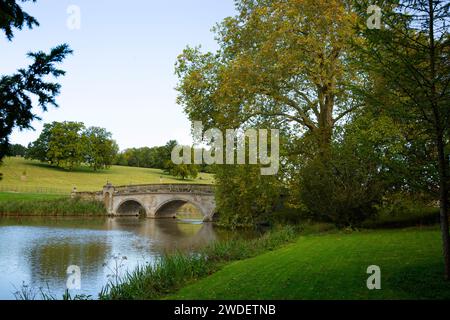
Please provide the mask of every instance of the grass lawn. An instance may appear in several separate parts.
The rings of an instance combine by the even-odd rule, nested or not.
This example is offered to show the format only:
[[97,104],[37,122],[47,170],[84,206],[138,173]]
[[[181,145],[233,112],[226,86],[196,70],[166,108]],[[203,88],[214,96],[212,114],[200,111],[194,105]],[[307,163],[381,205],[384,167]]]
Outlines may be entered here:
[[[450,299],[450,283],[443,282],[443,263],[441,253],[441,238],[437,227],[420,229],[384,230],[357,232],[349,234],[340,233],[303,236],[294,243],[277,250],[249,259],[231,263],[218,272],[185,287],[168,299],[409,299]],[[365,272],[370,265],[378,265],[381,269],[381,290],[368,290],[366,284],[369,275]]]
[[3,174],[3,178],[0,182],[0,191],[17,191],[23,193],[69,193],[75,185],[79,191],[100,191],[107,181],[115,185],[142,184],[171,183],[213,183],[213,179],[212,175],[201,173],[197,179],[193,180],[183,180],[164,174],[162,170],[157,169],[137,168],[117,166],[113,166],[109,169],[95,172],[88,168],[81,168],[71,171],[55,168],[37,161],[26,160],[22,158],[5,158],[2,165],[0,166],[0,170]]
[[12,201],[26,201],[47,200],[51,200],[63,198],[64,196],[60,195],[44,194],[24,193],[4,192],[0,192],[0,203],[2,203]]

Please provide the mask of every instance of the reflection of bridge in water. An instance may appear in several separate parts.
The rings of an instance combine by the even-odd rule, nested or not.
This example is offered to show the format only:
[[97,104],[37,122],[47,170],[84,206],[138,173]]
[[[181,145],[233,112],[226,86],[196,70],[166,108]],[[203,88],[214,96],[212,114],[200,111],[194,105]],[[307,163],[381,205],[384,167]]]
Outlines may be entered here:
[[[20,221],[22,227],[29,228],[40,227],[34,231],[26,230],[23,243],[12,248],[20,251],[14,254],[20,257],[22,272],[29,275],[28,279],[20,279],[16,284],[19,289],[21,281],[26,281],[30,286],[37,288],[51,289],[52,294],[62,295],[67,278],[67,268],[70,264],[79,266],[82,272],[82,287],[84,292],[96,295],[104,284],[108,274],[112,273],[116,261],[114,257],[127,257],[126,267],[131,271],[139,264],[150,263],[165,253],[174,251],[189,252],[194,252],[217,240],[229,238],[232,233],[225,230],[215,230],[212,223],[204,223],[200,220],[146,219],[135,217],[120,217],[116,217],[85,219],[74,218],[49,220],[43,220],[37,224],[30,222],[29,218]],[[0,283],[3,281],[0,275]]]
[[123,230],[132,232],[138,236],[147,239],[151,239],[153,248],[158,252],[162,253],[167,251],[178,250],[182,251],[202,248],[209,243],[218,240],[220,237],[214,229],[212,224],[205,224],[200,222],[196,223],[189,222],[185,223],[182,220],[174,221],[163,219],[144,219],[125,217],[116,217],[108,219],[108,227],[112,230]]
[[93,193],[80,193],[74,192],[73,195],[83,197],[91,197],[104,202],[106,208],[109,214],[115,216],[144,215],[150,218],[164,218],[173,217],[175,212],[186,204],[191,204],[199,210],[203,217],[203,221],[212,221],[215,211],[215,206],[214,187],[210,185],[182,184],[134,185],[136,186],[122,186],[116,187],[108,183],[101,192]]

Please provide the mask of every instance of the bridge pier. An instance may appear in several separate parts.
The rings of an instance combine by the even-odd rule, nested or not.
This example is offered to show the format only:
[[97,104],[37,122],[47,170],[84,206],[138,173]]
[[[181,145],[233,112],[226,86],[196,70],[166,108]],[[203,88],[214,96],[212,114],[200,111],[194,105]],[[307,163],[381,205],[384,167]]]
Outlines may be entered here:
[[113,202],[113,198],[115,191],[115,190],[114,186],[110,183],[108,182],[103,188],[103,201],[106,209],[109,215],[114,215]]
[[206,216],[203,218],[203,222],[213,222],[213,217],[211,216]]

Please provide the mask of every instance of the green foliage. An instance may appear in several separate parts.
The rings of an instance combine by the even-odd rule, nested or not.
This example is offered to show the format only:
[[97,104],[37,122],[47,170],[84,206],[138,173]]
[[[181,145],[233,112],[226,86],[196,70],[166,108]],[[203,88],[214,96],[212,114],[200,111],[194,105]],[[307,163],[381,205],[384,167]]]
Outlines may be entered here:
[[25,146],[18,144],[11,144],[13,145],[9,145],[8,149],[7,156],[16,157],[25,157],[27,152],[27,148]]
[[106,211],[102,202],[92,201],[88,201],[77,199],[71,199],[67,197],[56,196],[52,197],[44,197],[35,195],[35,197],[10,198],[8,201],[0,200],[0,216],[26,216],[30,215],[35,216],[79,216],[106,215]]
[[217,52],[204,54],[197,48],[188,48],[179,56],[176,67],[176,72],[180,80],[177,89],[179,93],[178,101],[184,108],[191,121],[202,121],[206,127],[237,128],[251,121],[257,121],[261,118],[277,123],[288,123],[294,134],[301,135],[307,130],[315,136],[317,147],[326,149],[330,144],[333,129],[336,123],[347,116],[359,106],[358,97],[350,89],[362,82],[352,63],[351,40],[358,39],[355,29],[356,15],[340,0],[319,1],[313,0],[298,0],[278,1],[269,1],[236,1],[237,15],[223,20],[215,29],[220,48]]
[[[206,128],[216,127],[223,130],[234,128],[280,128],[282,143],[282,169],[278,177],[261,177],[259,167],[231,165],[215,168],[217,187],[217,202],[220,215],[220,222],[231,226],[246,225],[267,221],[270,213],[279,205],[281,190],[287,186],[299,189],[298,169],[305,163],[305,155],[297,153],[303,137],[308,136],[313,155],[329,156],[334,131],[341,121],[349,118],[361,105],[361,97],[351,90],[361,84],[363,79],[354,60],[351,42],[360,40],[354,26],[358,17],[340,0],[326,1],[304,0],[272,1],[236,1],[237,15],[223,20],[215,29],[220,48],[215,52],[202,53],[199,48],[187,47],[177,59],[176,72],[179,78],[178,91],[178,100],[191,121],[202,121]],[[324,188],[322,197],[332,198]]]
[[383,203],[377,207],[377,214],[373,218],[369,219],[362,224],[362,227],[367,228],[402,228],[414,226],[419,226],[434,225],[439,223],[439,210],[435,203],[428,203],[423,199],[403,193],[399,193],[390,195],[384,199]]
[[343,155],[339,155],[346,158],[334,157],[330,162],[324,163],[318,159],[308,164],[308,166],[302,170],[300,182],[301,183],[300,200],[306,205],[311,216],[320,221],[329,221],[334,223],[338,226],[352,226],[357,225],[375,213],[375,205],[381,201],[382,196],[385,191],[382,183],[377,176],[373,176],[374,171],[370,164],[362,162],[358,159],[352,162]]
[[282,187],[282,185],[277,176],[262,176],[260,170],[260,166],[246,165],[223,165],[215,167],[216,193],[216,203],[219,214],[219,224],[229,227],[253,226],[260,223],[265,223],[269,220],[269,216],[279,204]]
[[[16,292],[14,292],[15,299],[21,301],[32,301],[36,300],[45,301],[54,301],[58,300],[58,297],[51,293],[49,288],[42,288],[36,289],[31,286],[27,284],[23,283],[22,286],[16,289]],[[92,300],[92,297],[89,295],[80,294],[72,295],[67,288],[62,297],[62,301],[79,301]]]
[[46,157],[50,163],[59,167],[71,170],[75,167],[79,166],[83,160],[85,148],[83,141],[81,132],[84,130],[84,124],[77,122],[64,122],[60,123],[54,122],[50,125],[44,126],[44,130],[49,130],[48,134],[43,134],[50,139],[45,143],[47,143]]
[[[408,187],[418,192],[426,192],[435,196],[439,194],[441,180],[447,179],[449,174],[448,153],[450,141],[450,89],[448,85],[450,41],[449,30],[445,23],[450,17],[447,5],[440,1],[421,0],[417,1],[406,0],[399,2],[395,8],[386,3],[382,8],[384,27],[380,30],[369,30],[362,28],[366,41],[364,46],[357,47],[362,57],[363,67],[372,79],[372,83],[363,90],[368,106],[378,113],[392,118],[396,125],[401,126],[408,146],[401,154],[405,160],[404,178],[408,180]],[[448,193],[448,188],[444,188],[443,192]],[[360,11],[365,6],[362,2]]]
[[184,165],[177,167],[171,162],[171,155],[172,151],[178,144],[174,139],[166,143],[166,145],[149,148],[148,147],[127,149],[117,155],[115,160],[115,164],[125,166],[148,168],[156,168],[164,170],[168,174],[173,176],[182,178],[183,180],[189,177],[193,179],[197,178],[199,172],[212,173],[211,167],[205,164],[197,165]]
[[[425,171],[427,182],[421,191],[439,197],[443,252],[445,264],[445,278],[450,280],[450,248],[449,225],[450,195],[450,166],[448,148],[450,141],[450,88],[449,84],[450,64],[450,34],[448,25],[450,14],[448,1],[432,0],[402,0],[394,6],[383,2],[383,19],[384,27],[380,30],[360,30],[367,40],[366,45],[359,48],[365,70],[374,77],[373,83],[365,88],[364,93],[377,109],[383,109],[396,121],[404,123],[417,132],[421,133],[419,145],[425,146],[418,155],[410,154],[413,160],[419,160],[422,166],[435,167],[435,170]],[[421,158],[424,152],[426,157]]]
[[399,156],[405,147],[406,143],[401,130],[389,117],[381,116],[376,117],[368,112],[359,112],[356,118],[337,131],[328,157],[324,158],[313,153],[311,157],[300,161],[298,167],[294,167],[291,174],[292,179],[288,206],[296,208],[304,213],[305,217],[323,221],[332,222],[339,226],[359,225],[363,221],[376,213],[376,205],[381,203],[384,196],[399,189],[404,187],[404,158]]
[[79,122],[54,122],[50,124],[45,124],[42,133],[36,141],[29,145],[28,149],[27,158],[39,160],[43,162],[47,162],[58,167],[71,170],[85,163],[95,170],[109,167],[112,163],[118,151],[118,147],[114,140],[112,140],[112,135],[103,128],[93,127],[85,129],[84,124]]
[[140,148],[135,148],[127,149],[116,156],[115,164],[119,165],[135,167],[150,168],[166,169],[166,164],[171,158],[171,153],[173,149],[177,144],[177,142],[173,140],[170,141],[165,144],[167,145],[150,148],[146,147]]
[[199,171],[198,166],[193,164],[182,164],[176,165],[170,160],[166,162],[165,167],[165,172],[175,177],[180,177],[183,181],[187,178],[189,178],[196,179],[198,175]]
[[[7,39],[11,41],[14,36],[13,29],[16,28],[20,30],[25,26],[31,29],[35,26],[39,26],[38,21],[27,13],[23,11],[20,5],[16,3],[18,0],[3,0],[0,4],[0,30],[4,31]],[[34,2],[37,0],[23,0],[20,2]]]
[[84,159],[85,163],[92,167],[95,171],[99,169],[106,168],[110,167],[113,163],[116,155],[117,155],[119,148],[116,142],[112,138],[112,134],[106,131],[106,129],[97,127],[90,127],[83,132],[82,137],[83,142],[85,146],[85,150]]
[[35,61],[26,69],[19,69],[16,74],[0,77],[0,118],[0,160],[4,157],[7,152],[9,143],[9,136],[14,128],[23,129],[30,129],[32,120],[39,119],[33,112],[33,105],[31,96],[37,96],[39,105],[43,111],[47,111],[49,105],[58,106],[55,99],[60,91],[60,86],[58,83],[46,82],[51,77],[57,78],[64,75],[64,71],[57,68],[56,65],[62,62],[72,51],[67,45],[61,45],[51,50],[49,54],[43,52],[31,53],[27,56]]
[[[340,226],[358,225],[375,214],[385,197],[400,192],[410,195],[428,195],[435,198],[450,180],[448,159],[450,125],[448,76],[449,40],[448,26],[444,22],[449,17],[448,6],[439,1],[424,1],[409,1],[381,2],[384,26],[379,30],[369,30],[366,25],[368,1],[359,2],[298,0],[271,1],[236,1],[238,15],[224,19],[215,29],[219,45],[217,52],[202,53],[199,48],[187,47],[177,60],[176,71],[179,78],[178,99],[191,121],[202,121],[206,128],[216,127],[222,129],[268,125],[282,127],[282,171],[277,179],[263,179],[249,166],[216,167],[217,197],[222,223],[231,225],[250,224],[265,219],[277,201],[280,187],[286,187],[290,194],[285,210],[291,215],[290,220],[298,220],[302,217],[330,221]],[[440,199],[449,197],[445,190]]]

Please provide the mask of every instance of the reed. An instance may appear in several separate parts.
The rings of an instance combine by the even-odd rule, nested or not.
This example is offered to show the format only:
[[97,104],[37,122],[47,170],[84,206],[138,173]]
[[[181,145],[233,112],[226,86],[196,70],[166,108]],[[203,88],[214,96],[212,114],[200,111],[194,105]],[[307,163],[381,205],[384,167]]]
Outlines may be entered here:
[[30,195],[24,196],[19,196],[15,195],[7,199],[3,198],[0,202],[0,216],[95,216],[106,215],[106,211],[103,204],[97,201],[91,201],[76,199],[71,199],[70,197],[56,196],[34,197]]

